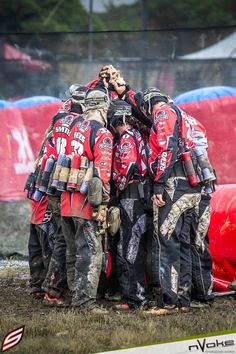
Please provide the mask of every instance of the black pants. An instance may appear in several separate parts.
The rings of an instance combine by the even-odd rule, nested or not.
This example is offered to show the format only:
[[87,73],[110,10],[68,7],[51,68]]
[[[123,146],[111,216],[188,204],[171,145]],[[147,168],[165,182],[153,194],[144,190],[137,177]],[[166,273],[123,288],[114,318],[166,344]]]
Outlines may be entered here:
[[45,278],[48,268],[51,257],[53,245],[52,244],[52,238],[54,230],[51,222],[37,225],[35,224],[30,224],[30,235],[28,243],[29,260],[30,274],[30,284],[31,292],[38,291],[42,291],[41,286]]
[[122,292],[123,297],[132,308],[140,305],[145,301],[145,277],[146,255],[146,246],[145,237],[147,218],[142,202],[136,199],[126,198],[128,199],[121,199],[120,203],[121,213],[121,218],[120,237],[117,250],[117,273]]
[[202,194],[200,203],[199,204],[199,208],[195,211],[193,219],[191,226],[191,245],[192,267],[192,298],[197,300],[204,301],[212,300],[214,297],[212,293],[213,284],[212,265],[212,259],[209,251],[208,238],[208,230],[210,222],[210,215],[211,211],[210,202],[210,196],[206,194]]
[[48,200],[49,206],[52,211],[52,218],[54,225],[55,229],[54,240],[54,246],[47,274],[45,280],[43,284],[43,289],[50,295],[54,297],[60,297],[65,289],[67,289],[66,272],[66,245],[65,238],[62,231],[61,220],[60,197],[52,197],[48,196]]
[[158,268],[158,282],[161,289],[163,305],[189,306],[191,298],[192,276],[191,250],[190,237],[190,229],[195,207],[199,204],[200,198],[200,191],[198,187],[194,188],[190,187],[186,179],[173,177],[168,179],[163,197],[166,203],[163,207],[159,208],[154,206],[154,237],[156,241],[156,265]]

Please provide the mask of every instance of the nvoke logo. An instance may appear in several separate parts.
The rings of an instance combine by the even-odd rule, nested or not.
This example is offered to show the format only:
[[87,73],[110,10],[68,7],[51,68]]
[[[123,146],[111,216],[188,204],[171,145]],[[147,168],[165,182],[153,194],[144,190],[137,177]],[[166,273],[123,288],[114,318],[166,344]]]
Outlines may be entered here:
[[[235,344],[234,340],[218,340],[218,339],[210,341],[212,340],[210,340],[205,338],[203,339],[199,339],[197,340],[197,344],[191,345],[188,348],[190,352],[198,352],[196,351],[204,352],[208,352],[208,350],[213,349],[219,349],[219,352],[223,354],[222,349],[225,348],[225,349],[230,347],[235,346]],[[214,353],[217,353],[217,351],[214,351]]]

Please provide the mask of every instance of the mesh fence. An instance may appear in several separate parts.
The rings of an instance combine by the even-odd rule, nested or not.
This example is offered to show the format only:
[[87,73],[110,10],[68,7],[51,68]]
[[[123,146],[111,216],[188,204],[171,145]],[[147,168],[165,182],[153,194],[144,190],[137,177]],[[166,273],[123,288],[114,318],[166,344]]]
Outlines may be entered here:
[[[111,63],[120,68],[123,76],[133,89],[139,90],[149,86],[156,86],[173,96],[196,88],[219,85],[236,86],[236,68],[235,64],[236,54],[236,27],[229,28],[214,28],[208,29],[123,32],[32,34],[13,34],[1,35],[0,42],[0,59],[1,63],[0,80],[0,99],[12,99],[40,95],[61,96],[65,89],[72,83],[86,83],[96,77],[101,66],[107,63]],[[191,53],[191,58],[185,57]]]

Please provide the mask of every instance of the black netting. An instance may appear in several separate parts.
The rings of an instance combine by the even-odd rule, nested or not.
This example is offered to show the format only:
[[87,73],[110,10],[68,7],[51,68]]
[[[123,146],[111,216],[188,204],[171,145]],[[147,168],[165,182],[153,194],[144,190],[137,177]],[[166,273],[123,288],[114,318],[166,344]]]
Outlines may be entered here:
[[[0,79],[0,99],[13,99],[39,95],[61,96],[69,85],[76,82],[85,83],[95,78],[101,66],[107,63],[111,63],[120,68],[124,77],[133,89],[139,90],[149,86],[156,86],[165,91],[171,96],[175,96],[186,91],[202,87],[219,85],[236,86],[236,68],[235,64],[236,52],[236,27],[234,28],[227,28],[188,30],[135,32],[42,34],[10,34],[1,36],[0,45],[0,60],[1,64]],[[184,57],[191,53],[191,58]]]

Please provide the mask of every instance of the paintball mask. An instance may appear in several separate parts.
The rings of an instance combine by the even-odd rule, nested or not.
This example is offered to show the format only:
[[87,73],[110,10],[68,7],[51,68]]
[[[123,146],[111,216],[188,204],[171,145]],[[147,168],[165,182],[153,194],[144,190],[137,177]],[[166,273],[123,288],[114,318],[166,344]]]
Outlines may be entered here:
[[82,87],[82,85],[80,84],[72,84],[65,92],[62,97],[61,100],[64,102],[71,98],[74,91],[80,87]]
[[127,123],[126,119],[129,117],[132,117],[132,110],[131,105],[130,105],[126,102],[122,100],[115,100],[117,101],[113,101],[110,109],[109,110],[109,116],[108,114],[109,122],[110,126],[115,130],[116,127],[120,125],[123,125]]
[[169,102],[169,100],[168,96],[162,93],[161,92],[160,90],[154,87],[150,87],[143,92],[143,97],[140,108],[143,109],[147,117],[150,117],[152,114],[152,109],[154,104],[158,102]]
[[87,88],[83,86],[79,86],[79,87],[75,89],[72,93],[72,97],[71,100],[72,104],[72,108],[73,110],[73,106],[80,106],[82,111],[81,113],[83,113],[85,109],[85,96],[88,89]]

